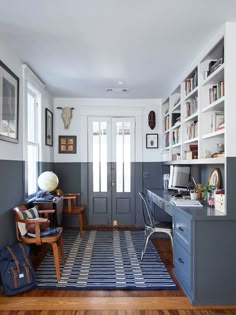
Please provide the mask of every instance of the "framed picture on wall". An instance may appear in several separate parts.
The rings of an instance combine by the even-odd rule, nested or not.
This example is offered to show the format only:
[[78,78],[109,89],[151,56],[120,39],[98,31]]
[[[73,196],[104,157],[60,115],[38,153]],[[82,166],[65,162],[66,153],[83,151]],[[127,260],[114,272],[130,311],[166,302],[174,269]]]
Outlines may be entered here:
[[60,134],[59,139],[59,153],[71,154],[75,154],[76,152],[76,136],[61,136]]
[[146,134],[146,148],[150,149],[153,148],[158,148],[158,134]]
[[0,140],[3,140],[18,143],[18,132],[19,100],[19,78],[0,60]]
[[53,146],[53,113],[47,108],[45,108],[45,144],[49,146]]

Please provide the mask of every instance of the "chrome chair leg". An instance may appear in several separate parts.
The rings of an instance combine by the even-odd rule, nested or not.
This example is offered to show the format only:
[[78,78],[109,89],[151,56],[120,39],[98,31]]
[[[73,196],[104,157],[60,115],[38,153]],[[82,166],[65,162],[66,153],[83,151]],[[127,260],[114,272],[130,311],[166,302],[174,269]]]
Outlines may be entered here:
[[144,254],[145,254],[148,243],[151,236],[154,232],[150,232],[152,233],[149,233],[146,237],[144,248],[141,254],[141,261],[142,261]]

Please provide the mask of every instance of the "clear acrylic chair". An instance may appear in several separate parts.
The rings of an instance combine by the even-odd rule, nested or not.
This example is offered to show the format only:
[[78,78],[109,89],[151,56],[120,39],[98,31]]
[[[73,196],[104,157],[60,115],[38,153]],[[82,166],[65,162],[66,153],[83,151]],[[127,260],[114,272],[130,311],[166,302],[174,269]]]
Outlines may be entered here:
[[141,197],[142,203],[142,207],[143,215],[145,226],[145,241],[144,248],[141,254],[141,261],[146,251],[146,250],[150,237],[155,233],[164,233],[168,235],[170,237],[172,248],[173,249],[172,227],[172,223],[170,222],[155,221],[153,215],[152,211],[149,208],[147,200],[145,194],[141,192],[139,192],[139,196]]

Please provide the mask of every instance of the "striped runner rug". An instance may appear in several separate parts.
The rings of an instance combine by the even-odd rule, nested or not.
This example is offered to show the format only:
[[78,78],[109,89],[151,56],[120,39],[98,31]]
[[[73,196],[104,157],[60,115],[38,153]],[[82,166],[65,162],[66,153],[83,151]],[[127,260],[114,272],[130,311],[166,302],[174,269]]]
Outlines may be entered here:
[[144,231],[86,231],[83,238],[81,239],[77,230],[64,230],[63,235],[65,258],[65,265],[61,267],[61,278],[58,283],[56,280],[53,255],[51,251],[46,255],[36,273],[37,284],[38,288],[65,289],[141,289],[176,289],[176,286],[168,272],[153,244],[150,241],[142,262],[140,258],[144,243]]

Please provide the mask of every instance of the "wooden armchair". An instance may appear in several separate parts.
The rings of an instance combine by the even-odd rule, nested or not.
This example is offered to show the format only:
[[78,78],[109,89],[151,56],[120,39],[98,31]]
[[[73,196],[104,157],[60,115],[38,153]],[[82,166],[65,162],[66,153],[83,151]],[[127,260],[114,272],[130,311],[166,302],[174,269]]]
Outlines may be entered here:
[[84,230],[86,226],[86,221],[85,206],[83,205],[77,205],[77,200],[80,196],[80,193],[65,193],[60,189],[55,190],[55,192],[56,196],[63,196],[64,201],[67,201],[64,203],[64,207],[63,209],[64,213],[69,214],[78,214],[78,218],[80,231],[80,236],[82,239],[84,231]]
[[[47,243],[51,245],[53,251],[57,282],[60,280],[60,267],[58,249],[58,244],[59,244],[62,260],[63,265],[64,263],[64,253],[62,236],[61,236],[63,229],[62,227],[57,228],[57,232],[50,235],[42,236],[43,232],[41,230],[42,228],[48,221],[47,217],[49,213],[52,213],[56,210],[38,210],[38,214],[44,214],[45,216],[44,218],[38,217],[34,215],[32,209],[28,209],[23,205],[14,208],[14,213],[16,225],[16,233],[17,239],[21,242],[25,244],[32,244],[41,245]],[[34,236],[30,236],[26,233],[27,234],[23,234],[28,231],[26,229],[28,224],[34,224]],[[29,212],[33,213],[33,219],[26,218]],[[21,231],[23,227],[23,232]]]

